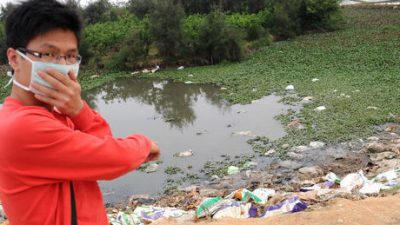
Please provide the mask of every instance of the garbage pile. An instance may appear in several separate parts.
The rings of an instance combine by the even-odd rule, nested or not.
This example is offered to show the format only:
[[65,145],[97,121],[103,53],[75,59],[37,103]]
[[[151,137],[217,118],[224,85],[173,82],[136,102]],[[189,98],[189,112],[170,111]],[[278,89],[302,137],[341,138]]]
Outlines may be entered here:
[[291,197],[274,205],[267,206],[268,200],[272,198],[276,193],[273,189],[259,188],[252,192],[246,189],[241,189],[233,192],[224,198],[218,196],[204,199],[196,210],[191,210],[187,211],[175,208],[150,206],[139,206],[131,213],[121,211],[116,214],[108,214],[110,224],[115,225],[141,225],[148,224],[162,218],[173,219],[180,222],[193,221],[203,218],[221,219],[226,217],[235,218],[263,218],[286,213],[303,211],[307,208],[307,204],[301,201],[298,196]]
[[[245,189],[240,189],[232,192],[224,197],[219,196],[203,198],[195,208],[188,207],[181,209],[170,207],[164,207],[148,205],[141,205],[137,206],[133,209],[108,214],[110,225],[141,225],[148,224],[162,218],[175,220],[181,222],[195,221],[204,218],[214,219],[216,220],[228,217],[231,218],[264,218],[287,213],[294,213],[306,210],[309,206],[319,202],[326,201],[336,197],[342,197],[347,195],[356,196],[363,198],[376,195],[385,190],[400,188],[400,168],[396,168],[379,174],[369,179],[364,175],[363,171],[349,174],[340,179],[335,173],[330,172],[323,177],[324,182],[319,183],[307,186],[302,186],[298,192],[285,192],[279,193],[272,189],[268,188],[257,188],[252,191]],[[194,199],[198,198],[193,192],[188,195]]]

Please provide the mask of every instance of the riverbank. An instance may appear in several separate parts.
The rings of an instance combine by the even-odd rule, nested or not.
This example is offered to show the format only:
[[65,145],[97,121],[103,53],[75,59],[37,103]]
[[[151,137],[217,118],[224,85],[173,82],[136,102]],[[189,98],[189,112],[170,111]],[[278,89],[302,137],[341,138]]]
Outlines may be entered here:
[[[221,95],[232,102],[250,102],[262,96],[273,93],[281,95],[287,104],[301,104],[306,103],[300,112],[290,112],[278,118],[287,126],[288,136],[270,145],[256,144],[257,149],[266,157],[277,156],[277,161],[268,168],[257,171],[245,170],[235,176],[215,177],[204,186],[191,187],[189,194],[185,192],[184,187],[177,188],[177,195],[153,200],[147,196],[133,196],[132,200],[156,203],[160,206],[171,206],[185,209],[185,199],[194,199],[198,201],[186,203],[190,205],[199,204],[203,198],[217,195],[224,196],[237,189],[246,188],[252,190],[257,187],[270,187],[282,193],[297,193],[304,181],[315,183],[322,182],[321,178],[329,172],[335,172],[342,176],[362,170],[370,178],[384,171],[400,167],[398,154],[396,150],[372,156],[368,149],[368,145],[387,145],[400,142],[392,130],[396,128],[399,121],[398,95],[395,91],[400,83],[396,77],[400,71],[397,61],[399,43],[397,37],[400,32],[399,10],[392,7],[363,6],[361,7],[346,7],[345,11],[348,21],[345,29],[333,33],[307,35],[288,41],[274,44],[260,51],[240,64],[230,64],[208,67],[186,68],[182,70],[170,70],[152,74],[140,74],[139,77],[154,77],[190,83],[213,83],[221,86]],[[312,142],[323,145],[305,153],[300,150],[311,149]],[[363,199],[358,194],[346,196],[353,200]],[[307,171],[313,173],[311,177],[298,171]],[[323,155],[327,157],[322,160],[318,157]],[[354,205],[360,205],[364,203],[355,202]],[[393,218],[399,214],[392,212]]]
[[[355,225],[379,225],[400,224],[400,216],[398,212],[400,205],[400,195],[398,195],[381,198],[370,198],[359,201],[353,201],[345,199],[337,199],[331,202],[328,206],[319,208],[312,211],[279,216],[263,219],[224,219],[216,221],[206,221],[195,223],[185,223],[185,225],[246,225],[250,224],[255,225],[276,224],[283,225],[291,225],[295,224],[300,225],[338,225],[342,224]],[[168,220],[160,220],[152,224],[156,225],[170,225],[183,224]]]
[[[308,218],[307,223],[312,224],[394,224],[400,220],[400,214],[395,209],[399,206],[400,190],[400,127],[396,124],[388,124],[380,128],[378,135],[356,142],[348,142],[337,145],[317,145],[313,148],[305,146],[298,147],[289,150],[290,159],[284,160],[276,160],[261,170],[247,168],[229,176],[218,178],[200,185],[179,187],[176,191],[167,195],[160,197],[137,195],[132,196],[128,204],[108,208],[110,222],[123,212],[135,219],[136,212],[144,206],[156,209],[167,209],[172,207],[187,213],[176,217],[168,222],[162,219],[164,213],[158,212],[159,216],[153,218],[151,213],[147,212],[149,217],[158,224],[174,224],[178,221],[188,224],[195,221],[199,224],[223,224],[233,221],[215,219],[215,213],[210,210],[209,218],[195,218],[194,209],[197,213],[207,198],[224,197],[228,199],[232,198],[236,200],[224,200],[229,202],[215,212],[225,211],[231,201],[239,201],[241,197],[237,197],[237,193],[241,193],[245,190],[256,192],[262,190],[270,195],[265,203],[258,202],[255,198],[249,203],[242,199],[241,204],[246,205],[250,204],[260,210],[255,217],[259,217],[269,210],[275,209],[285,200],[298,198],[307,207],[306,212],[299,215],[290,215],[290,211],[275,211],[273,215],[284,215],[261,220],[247,219],[253,223],[270,222],[278,220],[286,224],[294,219],[298,219],[303,222]],[[245,218],[249,216],[245,210],[236,215],[235,211],[227,213],[226,217]],[[369,219],[364,223],[355,223],[363,214]],[[232,224],[245,224],[246,220],[236,220]],[[374,203],[386,205],[365,206],[365,203]],[[381,210],[375,213],[374,208]],[[387,197],[382,199],[372,197]],[[351,212],[344,212],[351,208]],[[230,192],[235,194],[230,196]],[[271,155],[267,157],[275,157]]]

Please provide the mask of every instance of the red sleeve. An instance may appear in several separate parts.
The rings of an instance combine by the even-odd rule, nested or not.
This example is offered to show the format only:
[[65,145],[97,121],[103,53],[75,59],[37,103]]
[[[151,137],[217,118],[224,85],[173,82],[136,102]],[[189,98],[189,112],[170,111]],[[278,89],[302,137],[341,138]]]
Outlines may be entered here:
[[106,136],[112,136],[112,132],[109,126],[109,125],[103,117],[99,114],[91,109],[86,102],[83,101],[83,107],[79,113],[79,114],[74,117],[70,118],[71,120],[74,124],[76,129],[89,134],[97,136],[102,138]]
[[12,134],[9,141],[12,151],[8,151],[9,169],[17,175],[30,178],[31,177],[47,179],[84,180],[93,180],[112,179],[122,175],[140,166],[148,156],[151,147],[151,143],[149,139],[141,135],[132,135],[126,138],[115,138],[108,136],[101,138],[83,132],[78,130],[74,130],[61,123],[48,113],[39,111],[29,112],[15,123]]

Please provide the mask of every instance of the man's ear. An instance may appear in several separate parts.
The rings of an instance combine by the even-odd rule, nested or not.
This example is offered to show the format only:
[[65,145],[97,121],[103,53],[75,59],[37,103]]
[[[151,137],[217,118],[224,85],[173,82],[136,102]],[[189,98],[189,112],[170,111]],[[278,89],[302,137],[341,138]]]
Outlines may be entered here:
[[15,49],[11,48],[8,48],[7,50],[7,54],[8,62],[11,67],[14,70],[12,71],[17,71],[18,69],[18,65],[19,61],[18,58],[18,54]]

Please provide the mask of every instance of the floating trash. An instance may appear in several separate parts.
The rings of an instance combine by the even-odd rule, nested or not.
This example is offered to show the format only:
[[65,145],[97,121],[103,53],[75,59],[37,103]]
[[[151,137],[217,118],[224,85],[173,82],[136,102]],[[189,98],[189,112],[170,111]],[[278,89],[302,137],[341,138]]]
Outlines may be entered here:
[[251,132],[253,131],[238,131],[240,132],[235,132],[232,134],[239,136],[256,136]]
[[189,150],[181,152],[174,154],[175,157],[188,157],[193,156],[193,151],[194,150],[190,149]]
[[159,165],[156,163],[152,163],[148,165],[144,171],[147,173],[151,173],[155,172],[159,169]]

